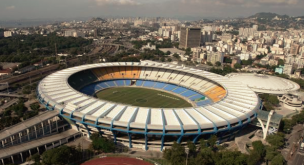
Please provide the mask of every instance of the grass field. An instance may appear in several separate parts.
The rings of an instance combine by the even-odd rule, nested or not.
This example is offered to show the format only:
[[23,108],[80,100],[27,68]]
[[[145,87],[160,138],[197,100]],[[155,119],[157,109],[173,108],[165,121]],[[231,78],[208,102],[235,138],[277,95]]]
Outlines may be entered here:
[[177,96],[169,93],[151,89],[144,88],[128,87],[117,87],[115,88],[111,88],[103,90],[97,93],[96,96],[98,98],[109,101],[136,106],[144,107],[159,108],[175,108],[192,107],[192,105],[184,99]]

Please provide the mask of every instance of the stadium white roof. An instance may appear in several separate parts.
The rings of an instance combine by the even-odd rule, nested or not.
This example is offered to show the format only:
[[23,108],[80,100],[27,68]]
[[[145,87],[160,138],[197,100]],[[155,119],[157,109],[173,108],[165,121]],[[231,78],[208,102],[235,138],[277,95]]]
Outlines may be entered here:
[[[103,63],[79,66],[59,71],[48,76],[39,83],[38,90],[40,95],[50,106],[54,106],[57,111],[63,110],[63,112],[82,119],[94,122],[106,124],[112,124],[116,126],[125,127],[129,126],[133,128],[144,129],[163,130],[164,127],[167,130],[191,130],[199,128],[204,129],[213,129],[214,125],[218,127],[227,126],[227,123],[232,124],[245,121],[256,113],[260,106],[260,101],[256,94],[249,88],[245,85],[232,81],[226,77],[200,70],[180,66],[151,62],[143,62],[137,63],[126,62],[114,63]],[[150,67],[182,72],[184,74],[194,75],[197,81],[206,81],[216,83],[221,85],[227,92],[226,96],[217,102],[198,107],[186,108],[169,108],[165,109],[157,108],[137,107],[120,104],[97,99],[91,96],[86,95],[72,88],[68,83],[68,78],[75,73],[84,70],[105,67],[113,67],[115,66],[129,66]],[[185,87],[195,89],[195,85],[186,83]]]
[[233,73],[226,76],[230,79],[230,80],[239,82],[245,85],[246,85],[254,91],[258,93],[280,94],[284,94],[299,90],[300,86],[296,83],[292,81],[283,78],[272,76],[260,74],[242,73]]

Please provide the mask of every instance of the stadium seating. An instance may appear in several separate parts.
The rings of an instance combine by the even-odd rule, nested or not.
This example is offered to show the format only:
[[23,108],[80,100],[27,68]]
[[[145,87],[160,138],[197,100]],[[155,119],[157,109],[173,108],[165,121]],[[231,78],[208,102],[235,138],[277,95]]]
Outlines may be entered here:
[[165,87],[167,84],[165,83],[159,82],[158,81],[154,87],[155,88],[161,89]]
[[175,89],[171,92],[173,92],[179,94],[183,92],[187,91],[187,89],[182,87],[179,87]]
[[134,65],[132,72],[132,73],[134,77],[132,78],[138,79],[140,75],[141,69],[142,68],[136,67]]
[[[211,101],[216,102],[220,100],[224,97],[225,97],[226,93],[225,89],[220,86],[208,82],[210,87],[208,87],[212,89],[207,90],[203,95],[190,89],[176,85],[162,82],[158,82],[149,80],[137,80],[135,85],[138,86],[146,87],[150,88],[161,89],[168,91],[173,92],[189,99],[194,102],[199,106],[205,105],[211,103]],[[106,88],[120,86],[130,86],[131,84],[131,80],[108,80],[104,81],[85,86],[85,87],[80,90],[82,92],[88,95],[92,95],[98,91]],[[139,75],[140,70],[136,70],[135,74]],[[115,72],[115,76],[117,73],[117,69],[113,69],[113,70]],[[96,73],[104,72],[99,70]],[[131,76],[130,72],[127,76]],[[210,99],[205,99],[207,98],[204,96],[206,96]],[[107,71],[111,72],[110,71],[109,68]],[[126,71],[126,73],[128,72],[130,71]],[[210,86],[211,84],[213,87]],[[95,79],[97,79],[96,76]]]
[[205,92],[204,94],[215,102],[217,102],[218,101],[226,95],[226,90],[223,88],[219,86],[215,86],[217,87],[214,87],[211,89]]
[[174,89],[178,87],[175,85],[169,84],[163,89],[167,91],[172,91]]
[[197,95],[191,96],[189,99],[193,101],[197,100],[195,99],[199,99],[203,97],[204,97],[204,95],[198,94]]
[[117,80],[115,81],[117,85],[118,86],[125,86],[125,84],[124,80]]
[[188,90],[182,93],[180,94],[185,97],[189,97],[194,95],[198,95],[196,94],[198,93],[191,90]]
[[115,85],[114,81],[106,81],[108,82],[104,82],[109,86],[112,87],[116,87],[116,83]]
[[132,67],[126,67],[125,69],[125,73],[124,78],[133,78],[132,71]]
[[154,86],[156,82],[152,81],[145,81],[143,85],[145,87],[153,87]]
[[[73,75],[69,78],[69,82],[72,87],[76,89],[81,89],[82,92],[90,95],[101,89],[106,88],[120,86],[131,86],[131,79],[137,79],[135,86],[141,86],[151,88],[161,89],[179,94],[184,97],[186,97],[193,101],[197,101],[199,105],[207,103],[204,101],[206,100],[198,101],[197,100],[207,96],[211,101],[216,102],[222,99],[227,94],[225,89],[209,80],[202,79],[194,75],[188,74],[178,71],[173,71],[164,69],[154,68],[143,68],[136,66],[118,66],[114,67],[110,67],[98,68],[84,71],[77,73]],[[96,84],[90,84],[98,80],[104,81]],[[190,89],[196,90],[205,95],[200,94]],[[145,80],[137,80],[140,78]],[[92,85],[87,86],[88,84]],[[180,85],[173,85],[178,84]],[[84,88],[81,87],[85,86]]]
[[126,86],[130,86],[131,84],[131,80],[125,80],[125,84]]
[[211,102],[208,98],[207,100],[205,100],[197,102],[196,103],[197,106],[202,106],[208,104],[212,103]]
[[136,86],[142,86],[144,81],[140,80],[137,80],[136,82]]
[[73,75],[69,77],[68,81],[70,85],[74,88],[79,90],[79,89],[85,85],[87,85],[91,83],[96,81],[97,79],[97,78],[90,70],[86,70],[84,71],[83,71],[76,73]]
[[119,79],[123,78],[121,74],[120,69],[117,67],[113,67],[113,74],[112,75],[114,79]]

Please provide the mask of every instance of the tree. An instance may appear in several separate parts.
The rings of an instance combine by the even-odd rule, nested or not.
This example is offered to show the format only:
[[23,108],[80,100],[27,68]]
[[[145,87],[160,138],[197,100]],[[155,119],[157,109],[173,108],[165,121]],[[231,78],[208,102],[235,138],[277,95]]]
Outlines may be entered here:
[[165,62],[165,58],[163,57],[161,57],[160,61],[163,62]]
[[224,150],[225,151],[217,152],[218,153],[214,154],[213,159],[215,163],[215,164],[220,165],[242,165],[246,164],[247,160],[247,156],[238,151],[234,151]]
[[266,152],[265,147],[261,141],[256,141],[252,142],[252,145],[254,149],[257,153],[262,159],[264,157]]
[[170,58],[168,58],[167,61],[170,62],[173,60]]
[[216,144],[217,140],[218,140],[216,135],[212,135],[207,141],[207,144],[212,148],[214,148]]
[[248,155],[247,164],[250,165],[255,165],[259,162],[261,158],[258,152],[254,150],[252,152],[251,150],[249,157]]
[[188,48],[184,51],[186,51],[185,54],[186,55],[190,55],[191,53],[191,48]]
[[30,105],[30,108],[35,111],[38,111],[40,107],[41,106],[37,103],[34,103]]
[[194,165],[212,165],[214,164],[213,155],[214,155],[212,150],[209,148],[201,148],[200,152],[195,156],[197,157],[191,157],[189,161],[189,164]]
[[279,148],[283,147],[284,145],[284,134],[280,132],[276,133],[278,134],[270,135],[268,135],[266,139],[266,141],[274,147],[278,149]]
[[167,50],[166,55],[170,55],[171,53],[172,52],[168,51]]
[[241,64],[237,63],[235,65],[234,63],[234,68],[237,69],[241,69],[242,68]]
[[106,138],[100,136],[99,133],[95,133],[91,135],[92,145],[93,149],[98,151],[102,151],[106,153],[113,152],[115,149],[115,145],[113,141]]
[[214,64],[219,67],[220,65],[221,67],[221,62],[218,61]]
[[276,147],[270,146],[266,146],[266,154],[265,158],[267,161],[271,161],[275,156],[279,154],[279,152],[278,152]]
[[177,59],[180,59],[180,56],[176,53],[174,53],[173,56],[174,57]]
[[171,148],[169,149],[165,149],[163,156],[166,160],[167,160],[173,165],[173,164],[176,165],[184,165],[185,163],[185,156],[186,158],[185,148],[179,144],[175,142],[174,142]]
[[271,165],[285,165],[286,163],[286,162],[284,158],[281,154],[278,154],[278,155],[274,157],[271,161]]
[[285,63],[284,60],[280,59],[278,61],[278,65],[282,65],[282,67]]
[[207,62],[207,65],[212,66],[214,65],[210,62]]
[[189,148],[189,153],[190,155],[195,153],[196,151],[196,146],[192,141],[188,141],[187,144],[188,150]]
[[278,105],[279,104],[279,100],[278,100],[277,96],[273,95],[269,95],[268,99],[269,103],[271,103],[273,105]]
[[60,146],[60,147],[45,151],[42,155],[42,163],[46,165],[65,165],[75,161],[78,160],[81,153],[80,153],[73,147],[66,146],[64,145],[65,146]]

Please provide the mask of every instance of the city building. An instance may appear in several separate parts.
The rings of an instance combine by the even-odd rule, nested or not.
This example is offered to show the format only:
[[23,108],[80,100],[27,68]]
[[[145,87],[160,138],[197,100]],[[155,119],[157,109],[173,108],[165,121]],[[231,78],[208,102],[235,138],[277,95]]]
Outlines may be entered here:
[[213,64],[214,65],[217,63],[215,62],[220,62],[222,64],[223,62],[225,53],[223,52],[207,52],[207,62],[209,62]]
[[293,44],[290,49],[290,54],[295,55],[299,54],[300,45],[298,44]]
[[190,28],[182,27],[181,30],[181,34],[180,39],[179,48],[185,48],[183,49],[190,48],[199,47],[201,42],[201,28]]
[[12,31],[4,31],[4,37],[11,37],[16,35],[16,32]]

